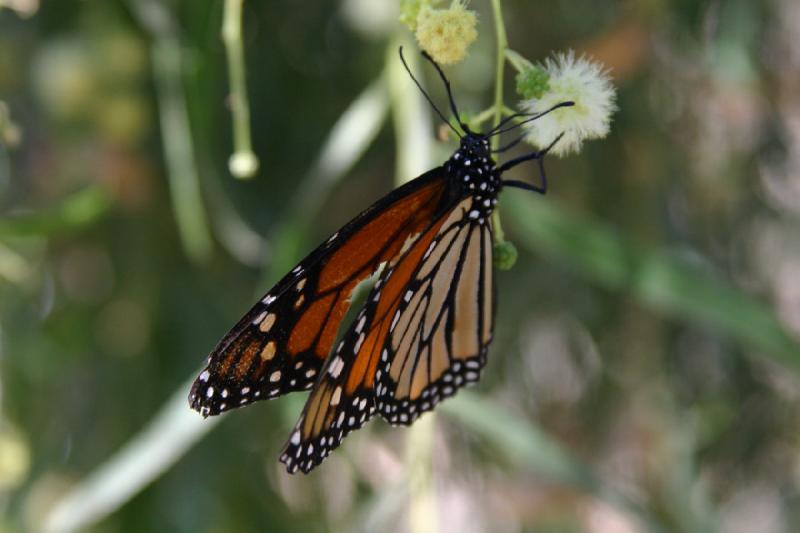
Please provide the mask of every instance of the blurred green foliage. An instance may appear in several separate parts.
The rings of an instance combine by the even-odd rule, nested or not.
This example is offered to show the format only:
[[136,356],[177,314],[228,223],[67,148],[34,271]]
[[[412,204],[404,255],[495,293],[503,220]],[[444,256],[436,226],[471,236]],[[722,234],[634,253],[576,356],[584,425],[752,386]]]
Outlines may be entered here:
[[[619,107],[608,139],[591,143],[577,157],[546,161],[551,188],[547,197],[507,190],[500,205],[506,236],[520,251],[513,270],[498,273],[498,326],[484,378],[478,388],[445,403],[433,426],[431,531],[794,531],[800,527],[800,387],[797,371],[800,360],[800,93],[799,11],[793,0],[591,2],[566,0],[551,4],[508,0],[502,3],[510,45],[534,62],[566,47],[590,54],[611,68],[619,89]],[[40,530],[56,503],[143,430],[194,373],[210,349],[258,295],[316,244],[394,185],[398,142],[385,116],[383,75],[409,31],[397,21],[397,1],[244,2],[243,40],[253,148],[261,164],[254,180],[234,180],[227,169],[233,141],[220,1],[170,1],[42,2],[0,1],[0,530]],[[312,476],[287,477],[276,456],[303,402],[302,394],[233,413],[143,490],[89,528],[96,531],[406,531],[409,500],[404,442],[409,431],[375,423],[351,436]],[[494,42],[489,2],[475,1],[479,36],[464,62],[448,69],[461,109],[477,114],[492,102]],[[335,123],[364,94],[376,134],[361,132],[361,148],[331,176],[314,166]],[[433,161],[441,161],[453,149],[453,139],[433,145]],[[514,179],[538,179],[533,165],[513,169]],[[513,69],[507,68],[507,104],[514,101]],[[443,95],[434,77],[427,78],[437,102]],[[167,445],[183,429],[158,433]]]

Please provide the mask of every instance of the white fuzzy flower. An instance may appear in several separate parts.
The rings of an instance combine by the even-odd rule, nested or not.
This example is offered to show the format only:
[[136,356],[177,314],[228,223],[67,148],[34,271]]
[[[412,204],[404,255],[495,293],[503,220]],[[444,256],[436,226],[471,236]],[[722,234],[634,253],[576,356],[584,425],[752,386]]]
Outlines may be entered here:
[[610,116],[617,108],[615,102],[615,90],[607,71],[603,66],[584,57],[576,58],[573,51],[556,55],[545,61],[544,68],[549,75],[548,88],[540,98],[533,98],[522,101],[520,107],[526,112],[536,114],[541,113],[564,101],[573,101],[575,106],[560,108],[523,126],[526,132],[525,140],[540,148],[548,147],[559,135],[564,134],[551,150],[555,155],[562,156],[579,151],[584,140],[605,137],[609,131]]

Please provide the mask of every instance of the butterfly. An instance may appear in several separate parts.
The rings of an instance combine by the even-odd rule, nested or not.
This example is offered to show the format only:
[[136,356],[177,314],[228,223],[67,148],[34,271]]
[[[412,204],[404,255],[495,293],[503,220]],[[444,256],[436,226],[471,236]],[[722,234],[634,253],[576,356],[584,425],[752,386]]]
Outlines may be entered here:
[[[214,348],[188,395],[191,407],[206,417],[262,400],[278,397],[290,392],[311,389],[307,402],[279,458],[290,473],[312,471],[350,433],[378,414],[393,425],[407,425],[467,384],[478,382],[493,335],[496,305],[493,260],[493,230],[491,217],[500,191],[509,186],[545,193],[548,187],[541,159],[551,147],[496,165],[489,139],[517,126],[507,126],[514,118],[527,117],[523,122],[539,118],[521,113],[506,118],[488,133],[473,132],[460,120],[448,79],[433,59],[423,52],[444,82],[452,112],[462,131],[451,125],[408,68],[401,50],[399,55],[411,78],[443,121],[460,137],[459,147],[446,162],[389,193],[350,221],[308,255],[251,308]],[[360,311],[335,343],[355,286],[379,272]],[[503,172],[529,159],[539,161],[541,185],[502,179]],[[548,111],[573,104],[565,101]]]

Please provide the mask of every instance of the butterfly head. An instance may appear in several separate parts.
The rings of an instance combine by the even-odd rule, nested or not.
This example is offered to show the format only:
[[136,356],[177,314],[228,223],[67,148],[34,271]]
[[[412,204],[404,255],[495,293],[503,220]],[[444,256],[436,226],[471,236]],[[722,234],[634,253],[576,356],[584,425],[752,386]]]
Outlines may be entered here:
[[464,156],[469,156],[476,159],[482,159],[491,160],[491,150],[488,137],[484,135],[467,130],[465,135],[461,137],[460,142],[459,152],[462,152]]
[[471,174],[475,172],[479,169],[483,172],[491,172],[495,166],[495,162],[492,157],[491,150],[488,137],[484,135],[467,131],[467,133],[461,137],[459,147],[452,157],[450,161],[454,166]]

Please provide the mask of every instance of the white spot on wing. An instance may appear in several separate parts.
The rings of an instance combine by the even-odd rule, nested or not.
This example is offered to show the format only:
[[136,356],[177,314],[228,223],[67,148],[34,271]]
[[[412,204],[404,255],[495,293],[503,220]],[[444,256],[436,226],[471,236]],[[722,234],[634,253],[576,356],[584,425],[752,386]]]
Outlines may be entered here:
[[341,398],[342,388],[341,386],[337,386],[333,393],[331,397],[330,404],[331,406],[335,406],[339,404]]
[[258,315],[253,321],[252,324],[257,326],[258,325],[262,322],[265,317],[266,317],[267,313],[268,312],[264,311]]
[[361,333],[358,338],[355,345],[354,349],[354,353],[358,353],[362,345],[365,338],[365,334]]
[[342,358],[337,355],[332,362],[328,370],[329,374],[335,378],[339,378],[338,377],[344,365],[344,362]]

